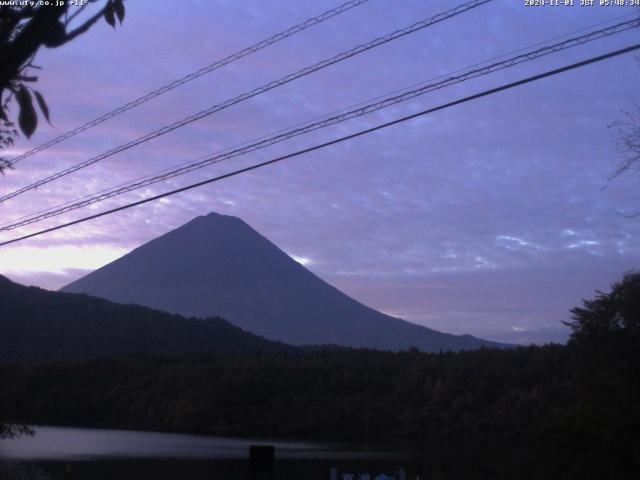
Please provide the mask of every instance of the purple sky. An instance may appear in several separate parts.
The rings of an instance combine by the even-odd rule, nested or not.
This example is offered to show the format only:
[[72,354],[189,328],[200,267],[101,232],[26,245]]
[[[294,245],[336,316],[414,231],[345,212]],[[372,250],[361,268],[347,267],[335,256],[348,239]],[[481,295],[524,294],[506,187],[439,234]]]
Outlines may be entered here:
[[[623,159],[615,150],[608,126],[637,100],[639,64],[631,54],[450,109],[361,138],[165,200],[0,249],[0,272],[19,282],[55,289],[198,215],[214,211],[240,217],[325,280],[364,303],[381,311],[440,330],[511,342],[564,341],[568,331],[559,323],[569,318],[568,310],[640,264],[640,218],[628,219],[615,212],[639,212],[638,177],[622,177],[607,186],[607,178]],[[521,0],[499,0],[238,105],[1,205],[3,222],[126,181],[137,178],[458,69],[635,11],[618,7],[524,7]],[[54,129],[43,123],[31,141],[18,140],[14,153],[22,152],[138,96],[334,6],[340,1],[139,0],[127,3],[127,18],[115,32],[104,21],[78,40],[58,50],[42,51],[36,62],[43,67],[37,87],[49,101]],[[81,135],[26,160],[0,180],[0,192],[8,192],[152,130],[381,35],[457,5],[461,1],[372,0],[366,4],[195,81]],[[62,217],[0,236],[3,240],[193,182],[539,72],[634,43],[639,37],[635,30],[431,94],[353,122],[328,129]]]

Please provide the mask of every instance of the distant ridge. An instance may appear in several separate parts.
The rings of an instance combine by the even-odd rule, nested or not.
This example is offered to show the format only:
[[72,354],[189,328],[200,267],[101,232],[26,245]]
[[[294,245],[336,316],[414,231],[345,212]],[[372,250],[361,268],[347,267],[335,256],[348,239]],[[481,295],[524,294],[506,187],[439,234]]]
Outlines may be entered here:
[[332,344],[346,346],[398,350],[414,346],[426,351],[473,349],[483,346],[500,347],[504,345],[465,335],[446,334],[391,317],[363,305],[317,277],[240,219],[233,217],[212,213],[194,219],[186,224],[141,246],[124,256],[63,288],[65,292],[86,293],[124,304],[133,303],[188,316],[200,317],[219,316],[255,334],[295,345],[312,344]]
[[295,348],[276,342],[269,341],[244,331],[219,318],[210,318],[205,320],[191,319],[134,305],[121,305],[90,296],[46,291],[39,288],[19,285],[0,275],[0,361],[50,360],[61,359],[81,359],[139,354],[148,355],[181,355],[199,353],[222,355],[247,355],[292,352]]

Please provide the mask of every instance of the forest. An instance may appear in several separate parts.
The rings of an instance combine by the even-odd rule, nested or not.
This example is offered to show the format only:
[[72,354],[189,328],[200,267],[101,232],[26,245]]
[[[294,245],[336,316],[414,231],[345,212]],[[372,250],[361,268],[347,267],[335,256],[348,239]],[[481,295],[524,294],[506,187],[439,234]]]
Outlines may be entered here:
[[492,442],[521,447],[555,466],[553,470],[574,478],[633,478],[633,471],[640,471],[640,274],[634,273],[613,285],[611,293],[601,293],[573,310],[572,337],[568,344],[425,354],[415,349],[398,353],[369,350],[321,347],[254,355],[127,356],[114,358],[0,364],[2,416],[16,423],[121,428],[236,436],[399,442],[425,446],[464,442]]
[[248,332],[220,318],[188,318],[136,305],[123,305],[87,295],[53,292],[34,287],[27,287],[14,283],[0,275],[0,361],[24,362],[69,359],[84,359],[100,357],[118,357],[135,354],[164,355],[174,356],[198,353],[207,353],[219,355],[265,353],[294,350],[295,347],[268,340]]

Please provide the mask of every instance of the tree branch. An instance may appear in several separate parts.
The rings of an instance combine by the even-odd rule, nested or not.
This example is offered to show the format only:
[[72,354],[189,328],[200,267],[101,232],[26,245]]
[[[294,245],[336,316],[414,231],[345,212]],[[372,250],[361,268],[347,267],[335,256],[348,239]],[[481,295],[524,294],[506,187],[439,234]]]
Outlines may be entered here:
[[84,10],[89,4],[90,3],[86,3],[82,5],[68,18],[65,23],[65,26],[68,26],[70,22]]
[[64,44],[70,41],[89,30],[89,28],[99,20],[104,14],[109,5],[108,0],[104,7],[97,12],[97,13],[87,20],[80,26],[65,35],[63,42]]

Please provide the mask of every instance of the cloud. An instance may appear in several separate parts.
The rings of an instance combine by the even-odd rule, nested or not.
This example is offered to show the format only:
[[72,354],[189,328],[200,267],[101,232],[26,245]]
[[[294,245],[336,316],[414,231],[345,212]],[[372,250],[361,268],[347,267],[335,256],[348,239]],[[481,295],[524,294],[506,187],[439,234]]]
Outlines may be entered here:
[[[622,178],[607,186],[607,179],[619,161],[606,128],[628,104],[638,67],[633,57],[623,57],[456,107],[218,183],[37,238],[0,250],[0,266],[13,277],[52,288],[198,216],[213,211],[239,216],[298,259],[316,273],[366,304],[441,330],[517,342],[564,338],[566,331],[559,323],[576,304],[640,263],[640,223],[615,213],[638,211],[637,178]],[[272,91],[118,155],[2,205],[5,221],[194,159],[366,100],[611,18],[615,15],[607,8],[526,9],[516,2],[496,2]],[[266,3],[252,1],[189,2],[189,8],[171,8],[168,2],[143,1],[130,6],[125,23],[115,33],[104,24],[63,48],[43,51],[38,60],[43,67],[38,86],[48,100],[56,129],[41,126],[34,140],[41,143],[140,95],[329,8],[324,1]],[[171,122],[346,49],[456,5],[457,1],[427,2],[408,0],[401,9],[390,10],[387,2],[373,1],[189,84],[23,162],[0,180],[2,192],[13,190]],[[47,222],[0,235],[1,240],[56,225],[303,148],[548,69],[626,45],[635,33],[630,32],[431,94],[402,105],[287,142]],[[15,151],[23,151],[35,145],[19,138]]]
[[48,288],[56,289],[86,273],[96,269],[120,257],[126,252],[120,248],[115,248],[107,245],[100,246],[96,245],[87,247],[68,245],[42,247],[18,246],[0,249],[0,270],[2,274],[20,281]]
[[28,272],[7,272],[6,275],[12,281],[28,286],[35,286],[49,290],[57,290],[77,279],[91,272],[93,270],[82,270],[71,269],[59,272],[34,271]]

